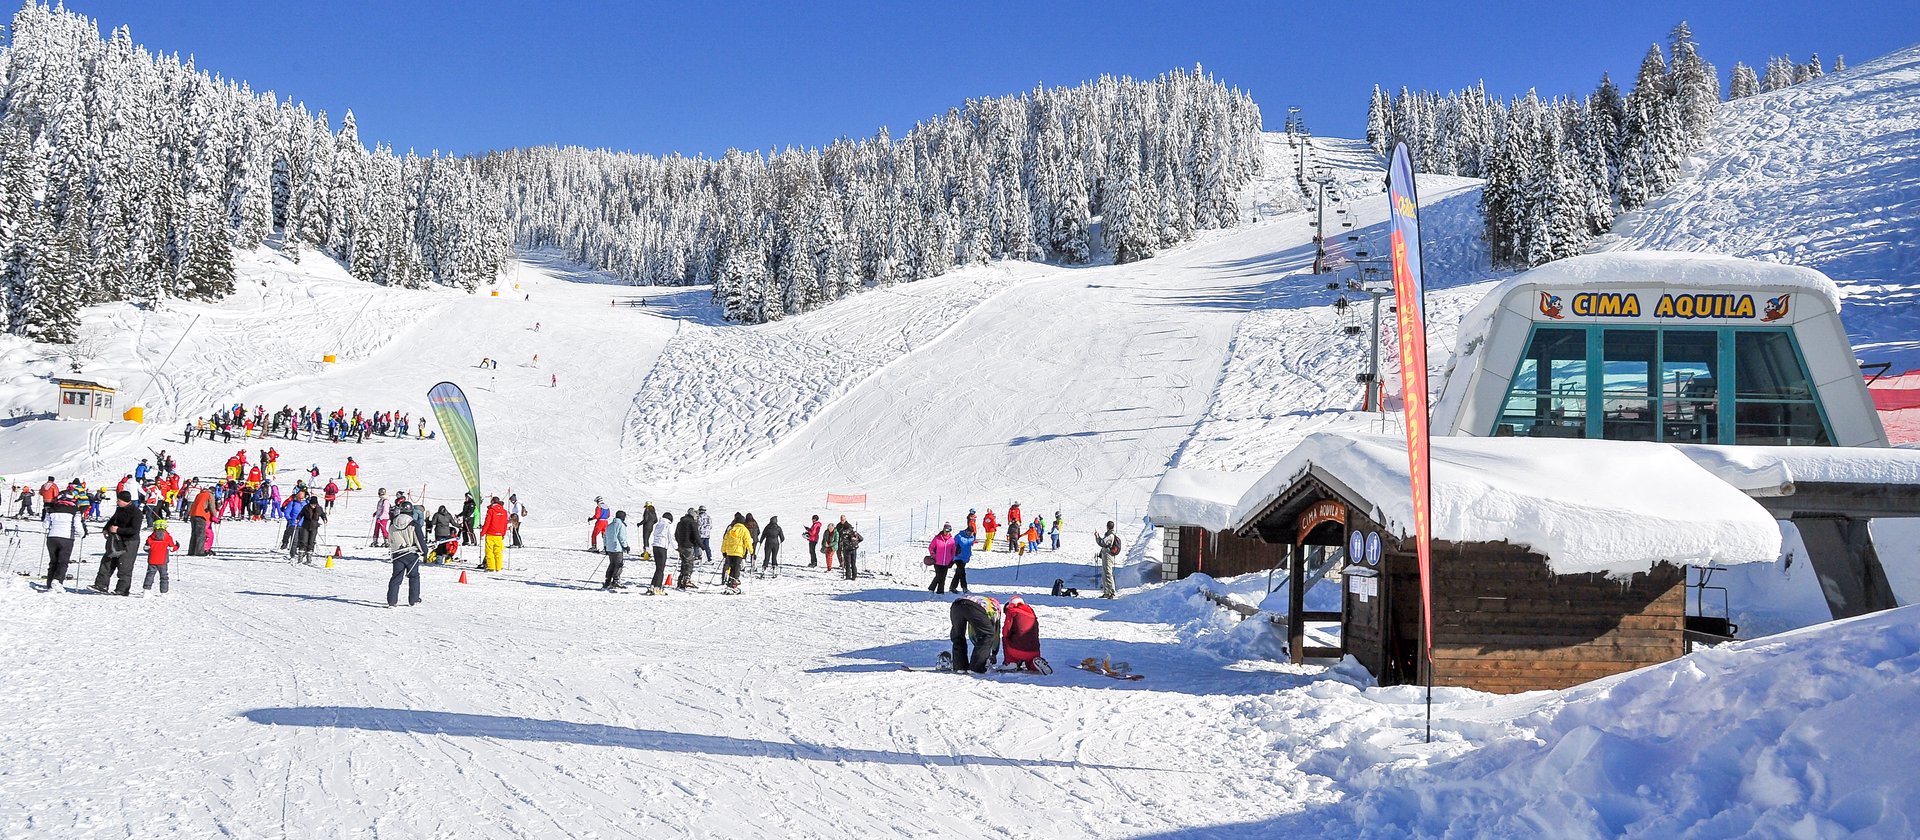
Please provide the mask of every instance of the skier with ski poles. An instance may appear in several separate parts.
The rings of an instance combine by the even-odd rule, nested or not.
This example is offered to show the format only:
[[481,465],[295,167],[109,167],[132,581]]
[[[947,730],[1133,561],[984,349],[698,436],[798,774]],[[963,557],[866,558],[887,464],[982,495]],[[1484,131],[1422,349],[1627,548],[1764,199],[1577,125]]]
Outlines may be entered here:
[[689,507],[674,530],[674,538],[677,544],[680,563],[680,576],[678,587],[683,590],[691,590],[697,588],[693,579],[696,554],[700,551],[700,539],[695,510]]
[[392,570],[387,595],[387,607],[392,608],[398,605],[400,587],[403,580],[408,581],[409,593],[408,606],[414,606],[421,602],[421,582],[419,569],[426,537],[423,523],[417,518],[412,504],[402,497],[395,502],[390,531],[392,535],[389,541]]
[[622,510],[615,513],[609,522],[604,534],[604,552],[606,556],[606,573],[601,591],[617,591],[620,585],[620,580],[624,565],[625,555],[629,548],[627,533],[626,512]]
[[753,539],[748,530],[744,514],[736,513],[731,523],[723,535],[722,544],[723,565],[722,570],[722,580],[729,591],[737,593],[740,587],[740,580],[745,559],[753,553]]
[[49,562],[47,574],[47,593],[55,592],[57,588],[63,590],[71,558],[76,554],[79,544],[88,532],[71,492],[61,492],[43,506],[43,523],[46,533],[46,543]]
[[654,568],[648,591],[650,595],[664,594],[664,580],[669,551],[673,543],[674,519],[671,512],[665,512],[651,536],[649,548],[649,552]]

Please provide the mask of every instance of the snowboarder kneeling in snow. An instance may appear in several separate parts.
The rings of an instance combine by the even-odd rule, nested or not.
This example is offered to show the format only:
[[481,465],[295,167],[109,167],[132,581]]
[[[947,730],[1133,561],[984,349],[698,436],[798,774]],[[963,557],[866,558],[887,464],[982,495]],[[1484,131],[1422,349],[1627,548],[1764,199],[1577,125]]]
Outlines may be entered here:
[[[969,596],[954,600],[950,610],[951,619],[952,669],[957,672],[985,673],[999,645],[1002,629],[999,603],[994,598],[983,596]],[[967,654],[969,639],[973,645],[971,657]]]
[[1003,624],[1003,642],[1002,659],[1005,665],[1015,669],[1050,674],[1052,669],[1040,655],[1039,634],[1036,617],[1032,608],[1020,597],[1014,597],[1005,606]]

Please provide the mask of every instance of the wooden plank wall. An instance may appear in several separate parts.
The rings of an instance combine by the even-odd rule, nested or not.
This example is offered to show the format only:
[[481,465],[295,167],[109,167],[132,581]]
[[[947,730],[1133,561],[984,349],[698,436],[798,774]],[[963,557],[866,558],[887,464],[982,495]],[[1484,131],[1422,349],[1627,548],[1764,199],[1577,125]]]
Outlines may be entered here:
[[[1679,567],[1664,564],[1622,582],[1597,574],[1553,575],[1542,558],[1513,546],[1503,544],[1435,545],[1434,683],[1498,692],[1557,689],[1676,658],[1684,654],[1685,576]],[[1395,593],[1416,598],[1417,593]]]
[[1202,572],[1217,578],[1270,570],[1280,562],[1284,555],[1285,546],[1265,543],[1257,539],[1237,537],[1229,533],[1213,533],[1197,527],[1185,526],[1180,529],[1179,576],[1184,578],[1196,572]]

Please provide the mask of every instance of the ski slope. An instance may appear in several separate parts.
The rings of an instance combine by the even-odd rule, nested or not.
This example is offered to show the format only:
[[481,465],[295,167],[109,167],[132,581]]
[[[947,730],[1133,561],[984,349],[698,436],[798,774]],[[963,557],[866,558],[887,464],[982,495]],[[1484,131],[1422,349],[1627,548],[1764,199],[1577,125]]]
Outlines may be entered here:
[[1724,104],[1715,130],[1687,166],[1686,176],[1671,192],[1640,212],[1624,215],[1600,248],[1706,251],[1817,268],[1839,282],[1845,295],[1843,313],[1858,354],[1867,362],[1892,361],[1896,372],[1920,367],[1920,311],[1914,290],[1920,279],[1920,111],[1920,45],[1802,84]]
[[[428,567],[422,606],[386,611],[384,552],[367,546],[372,499],[347,493],[321,543],[342,553],[332,570],[286,564],[273,523],[224,524],[215,558],[178,558],[173,595],[134,600],[37,592],[13,574],[0,587],[0,797],[0,837],[1079,837],[1490,836],[1910,836],[1920,816],[1910,759],[1865,757],[1843,745],[1906,735],[1919,674],[1907,610],[1731,648],[1569,691],[1500,698],[1462,690],[1436,693],[1434,743],[1424,743],[1418,691],[1372,688],[1356,668],[1278,665],[1271,625],[1236,620],[1196,595],[1205,586],[1257,603],[1264,578],[1147,585],[1112,603],[1045,595],[1054,578],[1088,589],[1093,527],[1118,518],[1134,564],[1156,560],[1157,540],[1137,520],[1148,492],[1167,465],[1236,469],[1269,463],[1289,441],[1315,430],[1381,423],[1356,411],[1366,348],[1311,266],[1313,230],[1290,192],[1292,151],[1276,136],[1248,223],[1127,266],[994,265],[866,294],[784,322],[740,328],[715,321],[704,289],[635,289],[532,253],[482,295],[384,289],[350,281],[322,258],[291,266],[270,250],[241,256],[242,294],[219,304],[89,309],[86,332],[103,336],[87,367],[147,396],[148,427],[27,419],[52,404],[47,350],[6,338],[0,353],[0,472],[17,480],[78,473],[109,484],[150,449],[168,448],[190,474],[213,474],[241,443],[179,445],[178,424],[223,402],[425,411],[424,390],[443,379],[465,386],[477,416],[487,493],[515,492],[529,507],[528,542],[497,575]],[[602,594],[585,521],[596,495],[618,508],[753,510],[797,533],[810,513],[853,516],[870,537],[859,582],[804,567],[805,543],[789,541],[784,573],[720,596],[703,564],[698,593]],[[940,522],[1013,502],[1068,522],[1063,551],[977,559],[974,591],[1034,602],[1054,676],[910,674],[946,647],[948,598],[926,593],[919,548]],[[1492,274],[1474,231],[1476,183],[1423,178],[1436,371],[1454,323]],[[367,482],[457,507],[463,486],[442,441],[374,439],[360,445],[278,441],[284,475],[312,463],[331,477],[351,453]],[[1347,257],[1383,251],[1379,163],[1357,141],[1314,140],[1354,221]],[[8,571],[43,569],[35,536],[0,538]],[[1088,656],[1128,662],[1147,679],[1128,683],[1067,667]],[[826,509],[825,492],[866,492],[864,509]],[[1642,777],[1638,754],[1677,780]],[[643,582],[651,567],[630,560],[626,579]],[[1729,729],[1726,708],[1758,710]]]

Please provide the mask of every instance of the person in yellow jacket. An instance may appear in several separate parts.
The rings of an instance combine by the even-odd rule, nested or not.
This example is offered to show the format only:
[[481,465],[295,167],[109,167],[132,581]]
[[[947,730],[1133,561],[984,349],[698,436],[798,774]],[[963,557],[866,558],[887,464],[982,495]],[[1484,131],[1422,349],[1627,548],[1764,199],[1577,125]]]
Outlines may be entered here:
[[722,537],[723,577],[728,588],[738,590],[740,583],[740,576],[744,558],[752,554],[753,548],[753,539],[749,532],[743,514],[737,513]]

